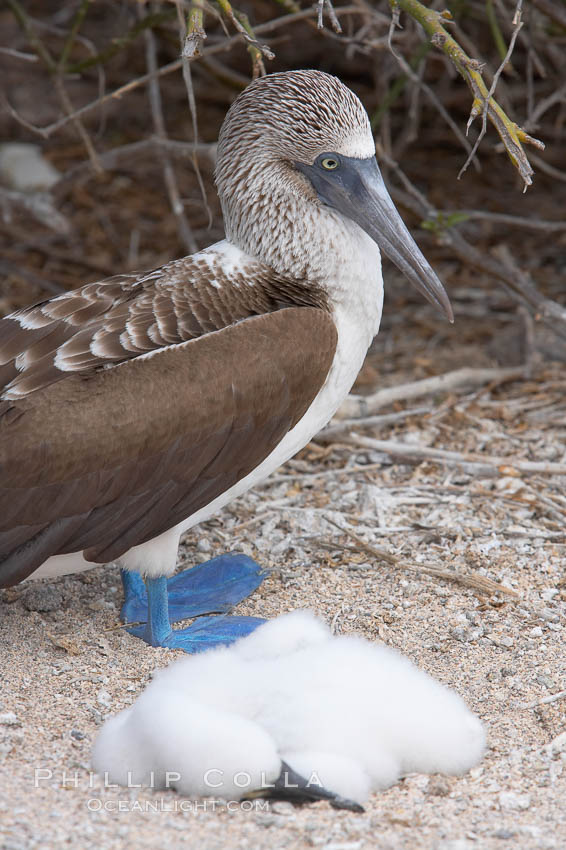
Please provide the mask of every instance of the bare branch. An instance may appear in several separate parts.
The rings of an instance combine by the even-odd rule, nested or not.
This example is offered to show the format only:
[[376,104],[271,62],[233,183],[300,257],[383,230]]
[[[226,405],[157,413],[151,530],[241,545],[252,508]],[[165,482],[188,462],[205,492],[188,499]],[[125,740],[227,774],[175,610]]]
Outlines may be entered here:
[[472,108],[471,119],[481,115],[487,103],[487,117],[496,129],[512,162],[519,172],[526,186],[531,184],[533,171],[522,145],[530,144],[542,150],[545,146],[542,142],[529,136],[523,129],[510,119],[492,96],[493,92],[488,90],[481,74],[482,68],[481,64],[467,55],[445,28],[445,24],[451,19],[450,12],[440,12],[427,8],[417,0],[389,0],[394,14],[401,9],[413,17],[423,28],[430,38],[432,43],[446,54],[468,85],[474,98]]
[[[182,58],[186,60],[201,56],[202,45],[207,36],[204,27],[204,16],[202,0],[196,0],[190,5],[189,10],[187,30],[182,49]],[[182,19],[182,14],[179,6],[177,3],[178,17]]]
[[[191,159],[197,178],[203,202],[208,218],[208,228],[212,226],[213,217],[208,200],[198,160],[197,150],[198,146],[198,122],[196,102],[192,80],[191,66],[189,57],[185,55],[184,46],[182,52],[182,72],[188,99],[189,109],[191,116],[193,133],[192,154]],[[186,46],[183,15],[179,4],[177,4],[177,16],[179,24],[179,31],[181,44]],[[198,25],[199,18],[198,15],[195,19]]]
[[[511,56],[514,49],[516,39],[523,24],[521,20],[521,12],[522,0],[518,0],[514,18],[514,28],[508,49],[500,65],[496,71],[486,99],[484,100],[482,110],[482,126],[472,150],[457,176],[459,180],[467,169],[471,161],[472,161],[487,130],[487,125],[489,105],[498,83],[500,75],[509,62]],[[477,111],[476,102],[474,101],[465,132],[468,132],[473,122],[477,116]],[[525,189],[532,181],[525,180],[525,176],[519,168],[521,175],[525,181]],[[533,173],[531,169],[527,176]]]
[[470,573],[466,574],[445,571],[425,564],[405,561],[380,548],[368,543],[351,529],[344,527],[325,514],[324,519],[343,533],[352,538],[362,550],[398,569],[421,573],[461,585],[485,594],[492,595],[502,593],[509,596],[519,597],[516,591],[477,573]]
[[317,25],[318,29],[324,29],[323,16],[323,12],[325,8],[334,31],[338,34],[342,32],[342,28],[340,24],[333,6],[331,0],[317,0],[317,14],[318,12]]
[[[492,256],[470,244],[454,226],[447,226],[442,232],[443,243],[449,245],[452,251],[463,261],[502,282],[515,301],[527,306],[536,317],[537,321],[543,321],[556,333],[566,338],[566,308],[542,295],[528,273],[523,271],[518,276],[516,270],[511,270]],[[391,194],[396,202],[409,209],[422,218],[435,220],[439,214],[430,202],[415,187],[396,163],[389,158],[381,156],[386,164],[393,169],[406,188],[405,192],[390,186]]]
[[[44,127],[38,127],[20,116],[10,103],[4,93],[0,93],[6,108],[14,119],[32,132],[46,139],[71,122],[76,118],[82,117],[112,101],[119,100],[125,95],[147,83],[154,78],[160,78],[175,72],[182,68],[183,59],[177,59],[159,68],[153,73],[147,73],[131,80],[127,83],[87,104],[71,113]],[[254,30],[256,34],[270,33],[288,25],[311,19],[316,15],[316,8],[292,13],[257,26]],[[218,43],[204,48],[202,54],[204,58],[228,51],[241,40],[241,35],[237,34]],[[335,10],[339,16],[360,15],[360,7],[356,5],[348,5]]]
[[[176,218],[179,235],[186,249],[192,253],[197,251],[198,247],[190,226],[185,214],[183,205],[178,188],[174,170],[170,159],[165,149],[161,147],[161,154],[164,178],[172,210]],[[149,83],[149,95],[154,128],[157,136],[163,139],[167,138],[165,123],[163,115],[159,82],[155,74],[157,70],[157,53],[155,43],[155,37],[151,29],[147,29],[144,34],[146,42],[146,58],[147,66],[152,77]]]
[[419,463],[426,461],[437,463],[451,467],[459,467],[471,474],[489,477],[505,475],[512,473],[522,475],[566,475],[566,464],[547,462],[525,461],[511,457],[505,457],[457,452],[409,443],[404,443],[367,437],[352,432],[348,437],[341,437],[342,442],[384,453],[407,462]]
[[[427,85],[405,60],[403,56],[394,49],[392,41],[395,28],[398,24],[399,14],[398,10],[393,5],[393,11],[388,38],[388,45],[389,49],[407,76],[423,91],[451,129],[462,145],[471,155],[472,150],[472,146],[448,112],[432,89]],[[476,162],[476,169],[479,170],[479,164]]]
[[499,383],[517,379],[523,377],[525,372],[524,367],[503,369],[495,368],[477,369],[466,367],[457,370],[406,384],[399,385],[381,390],[369,396],[362,396],[350,395],[335,414],[336,419],[367,417],[384,407],[399,401],[406,401],[441,392],[448,392],[458,389],[476,387],[495,382]]

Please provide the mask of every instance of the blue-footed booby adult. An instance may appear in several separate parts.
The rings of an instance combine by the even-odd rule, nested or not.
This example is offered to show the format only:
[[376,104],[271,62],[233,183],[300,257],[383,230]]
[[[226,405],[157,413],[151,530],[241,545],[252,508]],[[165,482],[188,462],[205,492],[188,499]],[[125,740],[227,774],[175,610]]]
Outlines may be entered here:
[[303,447],[331,417],[352,386],[380,322],[383,294],[380,248],[412,283],[451,320],[451,307],[441,283],[417,247],[391,201],[379,171],[368,117],[359,99],[334,76],[311,70],[276,73],[255,81],[234,101],[221,128],[215,178],[224,214],[226,240],[146,274],[121,275],[71,291],[11,314],[0,322],[0,585],[10,586],[30,577],[54,576],[114,561],[122,566],[126,596],[123,618],[147,623],[136,632],[151,644],[194,650],[229,641],[254,629],[259,619],[220,616],[197,619],[189,628],[172,630],[171,622],[204,614],[225,612],[260,584],[262,569],[242,555],[223,556],[172,577],[181,534],[257,483]]

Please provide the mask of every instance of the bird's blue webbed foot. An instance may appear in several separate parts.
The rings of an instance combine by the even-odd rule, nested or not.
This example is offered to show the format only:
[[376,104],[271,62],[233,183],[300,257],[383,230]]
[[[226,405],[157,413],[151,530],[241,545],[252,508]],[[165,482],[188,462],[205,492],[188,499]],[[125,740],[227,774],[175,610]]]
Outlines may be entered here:
[[[188,652],[198,652],[215,646],[228,644],[248,634],[264,621],[253,617],[201,616],[214,613],[224,614],[258,587],[266,576],[266,572],[247,556],[234,554],[220,556],[183,572],[168,579],[164,577],[142,579],[138,573],[122,571],[125,599],[121,614],[122,621],[144,623],[127,629],[130,633],[143,639],[151,645],[182,649]],[[201,618],[186,628],[175,630],[171,629],[171,623],[194,617]]]

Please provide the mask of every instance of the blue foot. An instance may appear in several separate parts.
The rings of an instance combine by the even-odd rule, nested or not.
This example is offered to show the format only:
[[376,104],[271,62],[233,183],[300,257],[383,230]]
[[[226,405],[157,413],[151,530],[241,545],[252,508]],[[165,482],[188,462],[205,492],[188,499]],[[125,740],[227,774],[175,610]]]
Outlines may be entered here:
[[[151,645],[182,649],[188,652],[196,652],[220,645],[226,645],[248,634],[264,621],[254,617],[202,617],[203,614],[227,612],[237,603],[248,596],[261,584],[267,573],[245,555],[222,555],[168,579],[164,577],[142,580],[139,574],[122,571],[125,600],[120,616],[124,622],[146,623],[127,629],[130,633],[143,639]],[[193,617],[201,617],[186,629],[172,630],[171,623]]]
[[226,646],[254,631],[258,626],[264,623],[264,619],[254,617],[232,616],[221,615],[197,618],[191,626],[181,629],[164,629],[158,633],[150,627],[150,624],[128,628],[129,633],[143,639],[150,645],[184,650],[189,653],[196,653],[220,646]]
[[[246,555],[233,555],[223,555],[184,571],[167,580],[168,602],[168,614],[170,623],[212,613],[226,613],[238,603],[251,594],[263,581],[267,573]],[[121,610],[121,621],[127,623],[148,622],[148,601],[145,583],[138,573],[122,570],[121,573],[125,600]]]

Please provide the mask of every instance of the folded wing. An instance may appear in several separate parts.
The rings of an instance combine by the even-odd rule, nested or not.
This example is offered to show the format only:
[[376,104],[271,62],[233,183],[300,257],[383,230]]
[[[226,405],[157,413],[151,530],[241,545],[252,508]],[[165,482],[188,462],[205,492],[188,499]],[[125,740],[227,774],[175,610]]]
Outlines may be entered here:
[[258,466],[305,413],[326,379],[336,348],[336,328],[328,311],[318,306],[285,306],[261,315],[251,315],[249,306],[247,318],[218,317],[216,325],[232,320],[228,326],[204,330],[205,317],[200,316],[201,331],[188,340],[164,342],[109,363],[93,357],[82,368],[60,372],[47,348],[38,357],[51,358],[51,379],[44,379],[28,392],[6,394],[0,404],[0,587],[17,583],[37,569],[51,555],[82,551],[88,560],[104,563],[115,559],[132,547],[163,533],[211,502]]

